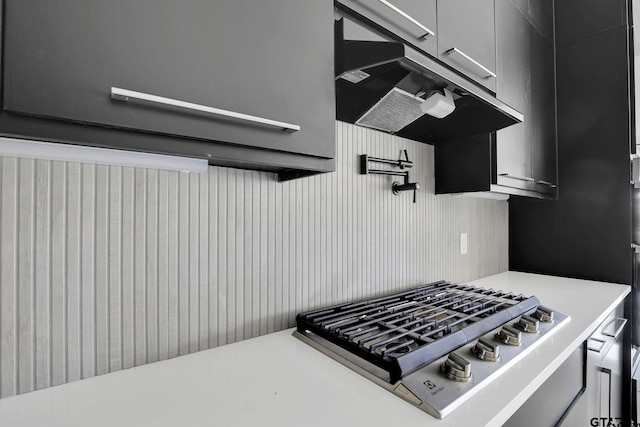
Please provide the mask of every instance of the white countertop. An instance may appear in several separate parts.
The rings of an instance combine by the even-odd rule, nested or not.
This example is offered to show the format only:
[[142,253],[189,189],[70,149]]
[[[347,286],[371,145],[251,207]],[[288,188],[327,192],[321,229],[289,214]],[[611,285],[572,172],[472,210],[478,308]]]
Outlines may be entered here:
[[295,338],[288,330],[168,360],[0,400],[0,426],[93,426],[279,426],[387,426],[391,425],[422,426],[501,425],[595,329],[612,309],[631,291],[629,286],[512,272],[508,272],[474,281],[476,285],[538,296],[542,304],[571,316],[571,321],[515,366],[443,420],[437,420]]

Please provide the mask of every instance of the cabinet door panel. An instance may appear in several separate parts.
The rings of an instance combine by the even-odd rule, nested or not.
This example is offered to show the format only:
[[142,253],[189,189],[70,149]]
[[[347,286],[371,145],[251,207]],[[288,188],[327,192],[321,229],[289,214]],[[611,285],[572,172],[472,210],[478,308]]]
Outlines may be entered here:
[[[503,425],[503,427],[516,427],[530,425],[534,419],[534,424],[542,426],[571,425],[562,423],[564,417],[576,411],[572,405],[584,390],[585,374],[585,363],[584,359],[585,349],[583,344],[573,351],[563,363]],[[590,425],[587,420],[586,425]],[[575,425],[583,425],[577,423]]]
[[523,127],[516,128],[512,127],[498,131],[496,141],[496,154],[497,159],[496,170],[497,175],[496,182],[499,185],[527,190],[532,189],[534,179],[531,172],[531,164],[530,145],[526,136],[526,131]]
[[497,158],[496,164],[497,184],[524,189],[530,189],[532,185],[530,132],[531,118],[531,71],[530,67],[531,55],[529,37],[531,36],[528,21],[509,0],[496,0],[496,32],[498,81],[496,93],[498,98],[523,112],[525,119],[523,123],[510,126],[497,132],[496,146]]
[[[8,0],[5,4],[4,110],[35,116],[204,140],[210,140],[329,158],[334,156],[333,134],[334,106],[332,8],[324,2],[275,0],[269,2],[189,0],[141,0],[136,2],[87,0],[32,1]],[[126,102],[110,99],[111,86],[299,125],[300,132],[285,133],[281,129],[145,102]],[[299,20],[304,15],[312,15],[313,19]]]
[[554,194],[557,182],[556,153],[556,122],[555,99],[554,54],[553,48],[544,38],[532,29],[531,45],[533,57],[537,60],[532,61],[531,76],[533,89],[531,96],[532,107],[530,128],[532,148],[532,174],[536,182],[535,189],[542,192]]
[[[438,58],[445,62],[492,91],[496,91],[496,78],[489,75],[496,72],[496,56],[494,14],[494,0],[439,0],[438,5]],[[454,47],[457,51],[451,51]],[[481,67],[487,68],[488,72]]]
[[[396,34],[409,44],[433,56],[437,56],[436,0],[340,0],[341,3]],[[425,28],[434,34],[429,36]]]

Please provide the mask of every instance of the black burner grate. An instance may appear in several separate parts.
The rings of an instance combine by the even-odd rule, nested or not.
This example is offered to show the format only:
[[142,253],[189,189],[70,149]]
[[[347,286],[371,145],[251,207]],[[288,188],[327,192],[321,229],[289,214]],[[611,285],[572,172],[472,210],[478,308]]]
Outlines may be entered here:
[[406,291],[394,293],[378,298],[337,305],[323,309],[297,314],[297,328],[302,332],[308,330],[363,358],[388,372],[392,382],[422,367],[499,326],[537,307],[539,302],[536,298],[466,285],[440,281]]

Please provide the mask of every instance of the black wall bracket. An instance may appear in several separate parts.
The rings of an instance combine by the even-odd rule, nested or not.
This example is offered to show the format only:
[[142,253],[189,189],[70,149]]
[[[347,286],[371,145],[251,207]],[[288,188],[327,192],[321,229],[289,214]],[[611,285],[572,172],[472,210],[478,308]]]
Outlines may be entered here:
[[[408,169],[413,168],[413,162],[409,160],[408,153],[406,149],[401,151],[398,159],[396,160],[371,157],[365,154],[360,156],[360,173],[364,175],[369,174],[373,174],[403,177],[403,183],[396,181],[392,183],[392,191],[394,195],[398,194],[405,191],[413,191],[413,203],[416,203],[416,193],[419,188],[419,184],[416,182],[410,182]],[[375,169],[370,167],[370,163],[378,163],[391,165],[400,169],[400,171],[385,169]]]

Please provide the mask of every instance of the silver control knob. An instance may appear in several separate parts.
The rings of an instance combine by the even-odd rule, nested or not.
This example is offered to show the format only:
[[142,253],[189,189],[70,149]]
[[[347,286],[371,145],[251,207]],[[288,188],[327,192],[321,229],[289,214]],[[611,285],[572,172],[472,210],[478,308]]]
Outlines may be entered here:
[[441,366],[441,370],[446,377],[454,381],[466,383],[471,379],[471,363],[456,353],[450,353],[448,357]]
[[496,335],[500,341],[506,344],[510,345],[517,346],[521,345],[522,339],[522,332],[509,325],[505,325]]
[[541,322],[548,323],[553,323],[554,317],[554,312],[551,310],[547,308],[542,306],[538,306],[538,307],[532,316],[537,319]]
[[515,326],[525,332],[530,333],[539,333],[539,320],[531,316],[527,315],[523,315],[519,320]]
[[476,344],[471,349],[474,354],[478,359],[492,362],[496,362],[500,359],[499,350],[499,345],[495,344],[484,338],[480,338]]

